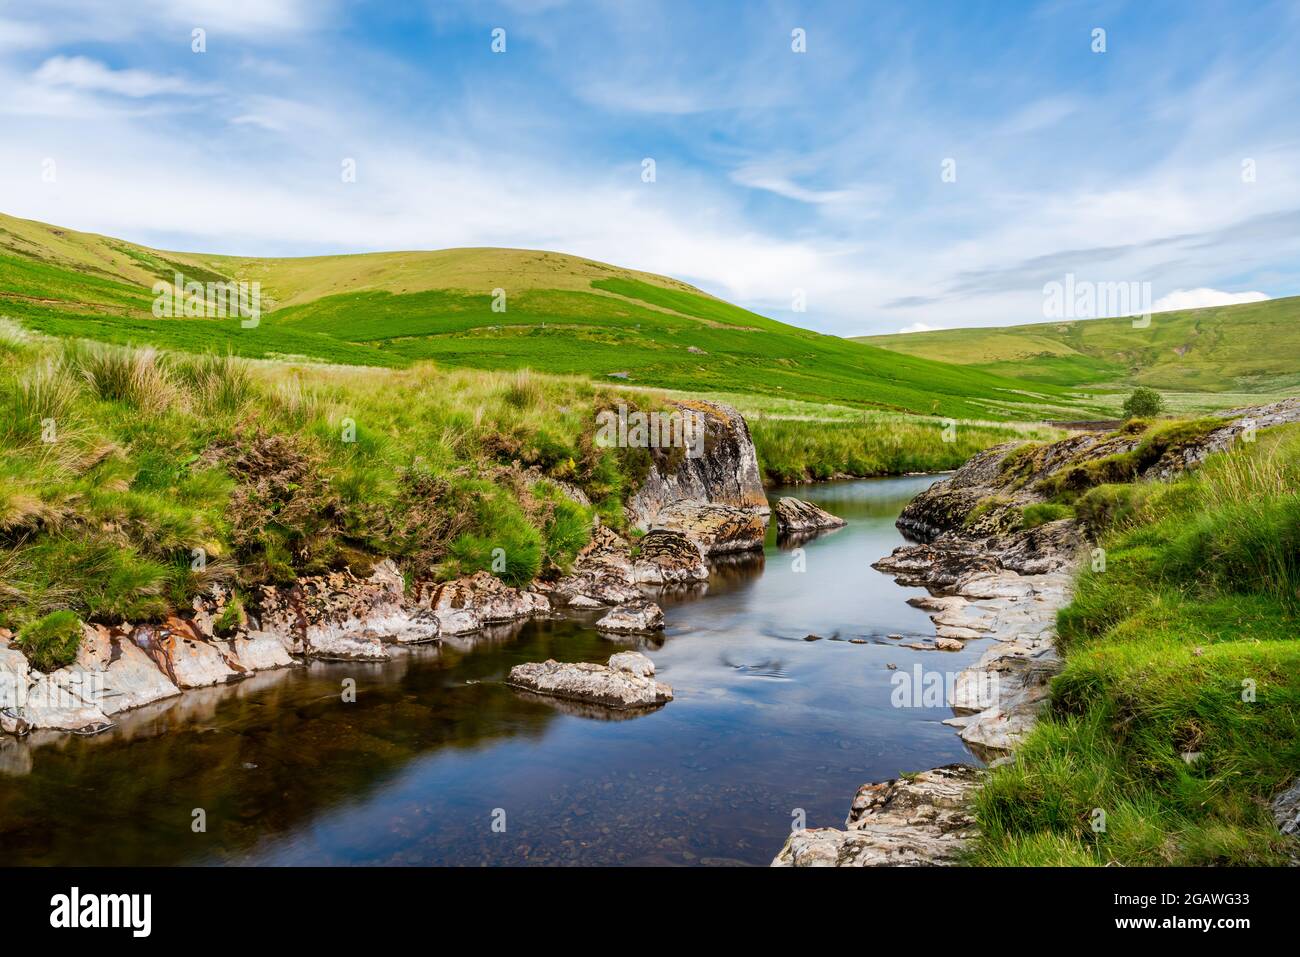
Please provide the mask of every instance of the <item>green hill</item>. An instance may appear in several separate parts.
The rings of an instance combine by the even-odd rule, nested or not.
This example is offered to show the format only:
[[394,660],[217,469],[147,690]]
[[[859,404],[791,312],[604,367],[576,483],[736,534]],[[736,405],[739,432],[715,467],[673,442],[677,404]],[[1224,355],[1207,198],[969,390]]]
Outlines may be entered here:
[[[426,359],[450,366],[579,374],[603,381],[708,392],[742,392],[861,407],[968,418],[1031,419],[1088,412],[1060,383],[1038,383],[844,340],[777,322],[723,301],[675,280],[553,252],[493,248],[269,259],[161,251],[114,239],[0,215],[0,311],[32,329],[46,333],[185,350],[216,349],[250,357],[307,359],[352,365],[404,367]],[[237,318],[154,318],[152,285],[177,275],[201,282],[244,281],[261,283],[264,311],[256,328],[242,328]],[[494,311],[494,290],[504,290],[504,311]]]
[[1300,296],[1254,303],[1154,314],[1148,328],[1134,328],[1131,318],[1110,318],[1039,323],[1008,327],[960,329],[858,338],[860,342],[911,356],[940,360],[996,374],[1076,387],[1145,385],[1158,389],[1191,392],[1277,392],[1300,388]]

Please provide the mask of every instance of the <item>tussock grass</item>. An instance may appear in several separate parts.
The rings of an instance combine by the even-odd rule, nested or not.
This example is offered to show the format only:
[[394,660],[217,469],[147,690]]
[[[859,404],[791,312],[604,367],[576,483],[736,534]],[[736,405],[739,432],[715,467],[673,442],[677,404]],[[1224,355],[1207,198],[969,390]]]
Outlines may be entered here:
[[[1288,427],[1261,433],[1258,440],[1210,458],[1200,470],[1173,483],[1108,484],[1092,489],[1076,503],[1082,517],[1102,533],[1106,569],[1081,573],[1073,602],[1059,614],[1058,627],[1067,666],[1053,683],[1052,710],[1026,739],[1012,764],[992,772],[976,803],[983,836],[975,858],[989,864],[1282,864],[1296,848],[1273,828],[1268,801],[1300,773],[1300,620],[1300,429]],[[1105,830],[1093,827],[1097,811],[1105,812]]]

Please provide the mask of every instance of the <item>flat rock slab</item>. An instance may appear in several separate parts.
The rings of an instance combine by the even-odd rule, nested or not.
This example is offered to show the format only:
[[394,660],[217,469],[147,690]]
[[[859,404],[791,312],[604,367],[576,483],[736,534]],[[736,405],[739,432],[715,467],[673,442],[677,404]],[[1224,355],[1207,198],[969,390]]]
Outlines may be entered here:
[[648,657],[636,652],[621,652],[612,656],[606,665],[591,663],[561,663],[551,660],[514,666],[509,673],[507,684],[529,691],[616,709],[646,709],[658,707],[674,697],[671,687],[654,679],[654,664]]

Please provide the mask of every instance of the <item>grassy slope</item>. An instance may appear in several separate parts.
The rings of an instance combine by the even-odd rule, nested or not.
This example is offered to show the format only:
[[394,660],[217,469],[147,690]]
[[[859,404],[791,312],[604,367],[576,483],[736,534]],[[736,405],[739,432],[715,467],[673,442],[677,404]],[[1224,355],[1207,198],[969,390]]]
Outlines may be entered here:
[[[471,249],[283,259],[256,259],[156,251],[108,238],[0,216],[0,309],[30,328],[54,334],[192,350],[215,347],[254,357],[305,356],[334,363],[403,367],[431,358],[445,365],[492,369],[522,368],[603,378],[626,371],[631,382],[696,391],[736,391],[942,416],[1024,420],[1083,412],[1068,390],[876,349],[779,323],[718,300],[677,281],[555,253],[500,249]],[[243,329],[235,319],[154,319],[150,285],[179,271],[201,281],[229,278],[261,282],[274,307],[255,329]],[[506,312],[492,312],[492,289],[506,290]]]
[[[595,447],[592,424],[599,404],[612,398],[582,380],[519,373],[445,372],[423,366],[401,371],[289,366],[37,338],[13,325],[0,325],[0,626],[17,627],[59,608],[104,622],[153,619],[185,607],[197,591],[214,580],[249,586],[350,565],[360,572],[376,557],[392,557],[413,577],[447,577],[492,567],[492,549],[505,549],[504,579],[516,584],[563,569],[587,539],[594,516],[621,527],[629,476],[646,467],[648,451]],[[557,480],[582,488],[594,505],[578,506],[561,492]],[[206,555],[206,568],[192,567],[196,548]],[[636,396],[640,408],[655,407],[647,396]]]
[[1300,387],[1300,370],[1295,359],[1300,353],[1300,296],[1257,303],[1155,314],[1148,329],[1134,329],[1130,318],[1112,318],[1043,323],[997,328],[945,330],[901,335],[862,337],[860,341],[905,354],[972,366],[985,371],[1070,386],[1111,383],[1140,384],[1163,390],[1191,392],[1280,392]]
[[[1257,442],[1211,458],[1201,470],[1176,482],[1100,485],[1072,499],[1079,516],[1100,532],[1106,558],[1104,569],[1083,571],[1073,604],[1060,612],[1059,631],[1067,666],[1052,686],[1052,708],[1025,741],[1012,764],[993,771],[976,804],[984,836],[976,859],[993,864],[1285,864],[1288,842],[1274,829],[1267,802],[1300,772],[1300,643],[1296,640],[1300,590],[1300,428],[1288,427],[1261,433]],[[1103,831],[1094,829],[1097,809],[1105,813]]]

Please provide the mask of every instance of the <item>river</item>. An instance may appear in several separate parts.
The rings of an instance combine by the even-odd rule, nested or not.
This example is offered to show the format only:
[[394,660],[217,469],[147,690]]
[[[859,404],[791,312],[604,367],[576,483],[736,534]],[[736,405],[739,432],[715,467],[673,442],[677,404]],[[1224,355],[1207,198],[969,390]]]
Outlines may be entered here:
[[[43,746],[6,737],[0,743],[0,864],[632,864],[653,865],[768,864],[795,821],[842,827],[849,799],[861,783],[953,761],[977,762],[943,720],[953,713],[945,707],[895,707],[894,684],[921,668],[954,673],[977,658],[982,641],[956,653],[906,649],[899,641],[934,636],[928,616],[905,603],[918,589],[900,587],[869,565],[903,541],[892,523],[905,503],[933,480],[930,476],[827,483],[771,492],[797,495],[847,519],[850,525],[793,548],[770,535],[764,553],[717,567],[706,588],[659,598],[669,621],[663,638],[614,642],[598,635],[588,619],[540,620],[495,630],[487,636],[409,650],[381,664],[327,663],[263,674],[120,716],[119,727],[95,738],[67,737]],[[604,661],[613,651],[638,647],[655,660],[659,679],[673,685],[676,699],[655,712],[613,721],[562,702],[522,695],[501,683],[512,664],[542,659]],[[355,702],[340,693],[347,678],[356,681]]]

